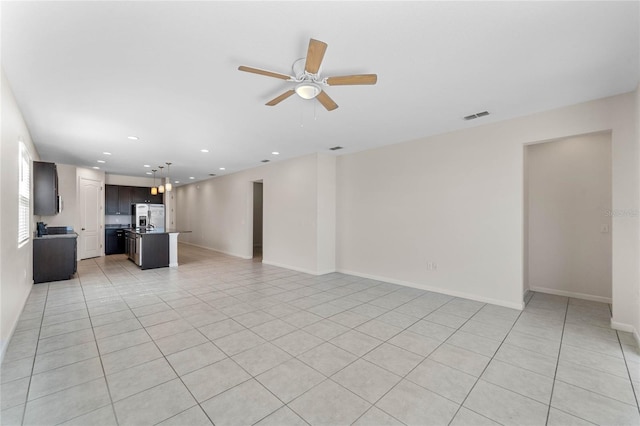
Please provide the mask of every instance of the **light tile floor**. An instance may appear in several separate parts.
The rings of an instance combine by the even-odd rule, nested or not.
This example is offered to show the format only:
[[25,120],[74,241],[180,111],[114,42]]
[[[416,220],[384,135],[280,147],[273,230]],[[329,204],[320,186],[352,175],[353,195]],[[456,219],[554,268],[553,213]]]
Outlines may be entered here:
[[180,245],[180,267],[141,271],[120,255],[81,261],[76,279],[34,286],[1,367],[1,425],[116,425],[162,424],[167,425],[307,425],[400,425],[566,425],[571,424],[640,425],[638,398],[640,387],[640,353],[631,335],[609,329],[609,305],[537,293],[528,295],[526,310],[520,311],[337,273],[318,277]]

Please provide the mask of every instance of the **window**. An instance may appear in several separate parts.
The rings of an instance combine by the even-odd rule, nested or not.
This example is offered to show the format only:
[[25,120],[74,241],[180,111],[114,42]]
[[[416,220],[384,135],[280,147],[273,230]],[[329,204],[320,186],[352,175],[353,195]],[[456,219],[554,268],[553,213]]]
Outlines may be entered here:
[[28,150],[22,141],[19,142],[19,176],[18,199],[18,244],[21,245],[29,240],[30,228],[30,167],[31,161]]

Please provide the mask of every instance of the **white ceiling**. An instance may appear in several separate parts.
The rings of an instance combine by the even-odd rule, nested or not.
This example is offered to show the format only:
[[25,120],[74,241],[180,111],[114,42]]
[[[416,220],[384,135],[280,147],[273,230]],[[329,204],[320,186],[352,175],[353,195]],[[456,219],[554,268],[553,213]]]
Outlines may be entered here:
[[[157,165],[172,161],[171,176],[185,183],[191,175],[197,180],[257,166],[263,158],[278,161],[343,145],[343,154],[501,120],[635,90],[639,75],[639,2],[625,2],[125,2],[4,2],[2,6],[2,65],[43,160],[88,167],[99,166],[108,173],[145,176],[144,164]],[[309,37],[325,41],[328,45],[321,72],[323,76],[363,73],[378,73],[378,85],[328,87],[327,92],[340,107],[329,113],[316,101],[292,97],[273,108],[263,104],[291,87],[291,82],[236,71],[241,64],[291,75],[291,63],[305,55]],[[484,110],[492,112],[488,117],[466,122],[461,117]],[[131,134],[139,137],[138,142],[126,139]]]

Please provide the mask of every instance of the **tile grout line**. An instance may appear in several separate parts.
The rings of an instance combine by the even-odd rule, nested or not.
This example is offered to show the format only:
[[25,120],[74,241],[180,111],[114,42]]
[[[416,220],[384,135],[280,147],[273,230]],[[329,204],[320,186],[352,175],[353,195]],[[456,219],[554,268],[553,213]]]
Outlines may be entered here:
[[547,414],[545,424],[546,426],[549,422],[549,419],[552,406],[553,397],[553,393],[555,388],[557,373],[559,366],[560,358],[562,351],[562,343],[563,341],[569,307],[570,298],[568,296],[565,307],[565,312],[559,348],[558,353],[556,360],[556,365],[553,378],[551,391],[549,399],[549,402],[547,410]]
[[[324,373],[319,371],[312,366],[309,365],[302,360],[301,360],[297,357],[311,351],[321,345],[325,343],[331,344],[339,349],[345,350],[327,340],[320,338],[324,342],[320,344],[313,347],[308,350],[301,353],[297,355],[292,355],[292,359],[295,359],[307,366],[318,373],[325,377],[325,379],[305,391],[287,403],[285,403],[276,395],[272,392],[254,376],[251,377],[255,380],[263,387],[268,391],[274,395],[277,399],[284,403],[284,405],[285,406],[297,415],[307,423],[309,423],[304,418],[291,407],[288,404],[298,399],[309,392],[328,380],[344,389],[350,393],[361,399],[367,403],[368,403],[372,406],[366,410],[359,416],[353,421],[355,422],[373,407],[375,403],[370,403],[361,396],[357,394],[353,391],[345,387],[333,380],[330,376],[326,376]],[[367,354],[371,352],[377,348],[381,346],[389,340],[397,335],[403,331],[405,331],[410,327],[416,323],[420,321],[426,316],[430,314],[431,312],[427,314],[426,314],[422,317],[419,318],[415,321],[388,339],[383,341],[380,339],[377,340],[381,340],[381,343],[377,345],[365,353],[361,356],[358,356],[357,358],[340,369],[332,374],[331,376],[333,376],[344,369],[353,364],[357,361],[361,359]],[[398,306],[395,308],[388,310],[385,312],[375,317],[371,318],[370,318],[364,323],[368,322],[385,314],[392,311],[398,307],[406,304],[420,297],[420,295],[415,297],[414,297]],[[340,336],[349,332],[350,331],[359,331],[354,327],[346,327],[350,329],[349,330],[345,332],[333,337],[332,339]],[[341,324],[340,324],[334,321],[329,320],[330,319],[326,317],[322,317],[322,319],[308,325],[311,325],[319,322],[324,320],[328,320],[332,322],[343,326],[345,325]],[[381,396],[378,400],[385,396],[391,389],[395,388],[395,385]],[[354,307],[364,305],[364,304],[368,304],[368,302],[362,302],[359,304],[354,306]],[[394,293],[395,291],[393,291],[379,297],[384,297],[387,295]],[[265,371],[269,371],[277,367],[282,364],[282,363]],[[445,303],[444,303],[437,308],[436,309],[436,310],[448,303],[449,303],[449,301]],[[274,413],[271,413],[261,419],[257,421],[260,421]],[[346,312],[353,308],[352,306],[352,308],[346,309],[341,312]],[[297,331],[299,330],[304,331],[301,327],[296,330]],[[338,298],[347,297],[348,297],[348,295],[346,296],[342,296]],[[302,309],[303,311],[308,312],[306,309]],[[387,371],[390,371],[388,370],[387,370],[382,367],[379,367]],[[319,304],[326,303],[330,303],[328,302],[323,302]],[[358,324],[356,327],[361,325],[362,324]],[[284,337],[285,336],[281,336],[277,338]],[[291,333],[287,333],[290,334],[294,332],[293,330]],[[368,336],[366,333],[362,333]],[[365,360],[363,361],[367,362],[369,361]],[[395,419],[395,417],[391,416],[391,417]],[[398,289],[397,291],[401,290],[402,289]],[[369,336],[374,338],[376,338],[372,336]],[[290,356],[291,354],[287,352]],[[389,309],[387,308],[382,308],[385,309]],[[403,379],[401,378],[400,382]],[[350,284],[346,284],[344,285],[348,285]],[[336,300],[338,299],[334,299],[332,300]],[[374,305],[372,306],[376,306],[378,305]],[[346,351],[350,353],[352,352]],[[377,367],[377,364],[373,364],[376,365]],[[296,300],[298,299],[293,299]],[[376,299],[371,299],[374,300]],[[318,336],[313,336],[316,337]],[[419,362],[418,365],[420,364]],[[394,374],[396,373],[391,373]]]
[[621,343],[618,330],[616,330],[616,335],[618,338],[618,343],[620,347],[628,376],[630,385],[632,390],[632,393],[636,402],[636,408],[639,412],[640,414],[640,406],[638,403],[638,398],[639,396],[636,391],[631,374],[624,350]]
[[[526,308],[526,304],[524,309],[520,312],[513,322],[509,330],[505,335],[499,345],[494,352],[489,361],[478,376],[476,380],[465,396],[463,400],[459,405],[458,408],[449,422],[449,426],[450,425],[463,407],[465,402],[471,394],[484,373],[493,360],[500,349],[515,326],[517,322]],[[488,418],[488,417],[482,414],[468,408],[464,407],[465,408],[483,417]],[[495,419],[489,419],[498,423]],[[533,296],[529,300],[531,300]]]
[[40,327],[38,330],[38,336],[36,342],[36,346],[34,350],[34,356],[31,368],[24,405],[21,420],[21,424],[25,424],[24,423],[26,416],[27,407],[29,400],[29,395],[31,388],[31,384],[37,356],[37,352],[40,340],[40,337],[42,329],[42,325],[44,321],[44,317],[48,300],[50,287],[48,282],[47,287],[40,325]]
[[[457,402],[453,401],[438,393],[425,388],[414,382],[408,379],[407,376],[426,360],[428,359],[430,355],[443,345],[455,332],[449,336],[449,337],[438,344],[429,354],[425,356],[418,354],[423,357],[423,360],[418,363],[403,376],[402,375],[400,380],[372,404],[372,408],[389,393],[399,385],[403,380],[408,380],[421,388],[434,393],[441,397],[453,402],[457,404]],[[421,321],[432,313],[436,311],[457,299],[456,297],[452,297],[450,300],[444,303],[436,308],[430,312],[419,318],[414,322],[406,327],[400,332],[396,334],[383,343],[387,343],[394,346],[412,353],[414,353],[406,349],[398,346],[388,342],[390,340],[402,332],[407,331],[411,327]],[[476,315],[488,304],[484,303],[482,307],[477,310],[473,315],[465,320],[456,330],[456,332],[472,319]],[[377,408],[386,414],[399,421],[402,422],[394,416],[378,407]],[[366,414],[371,408],[370,408],[360,415],[356,421]],[[379,345],[363,355],[364,356],[374,350],[381,345]],[[460,406],[452,418],[453,419],[459,410]],[[391,310],[395,310],[396,308]],[[379,367],[384,368],[385,367]]]
[[[93,322],[87,305],[87,310],[88,316],[91,326],[92,333],[94,338],[94,343],[100,360],[100,364],[102,369],[104,382],[108,392],[111,408],[113,414],[117,424],[120,424],[115,408],[111,391],[109,384],[107,380],[107,375],[104,366],[101,353],[97,342],[98,340],[95,334],[95,330],[93,326]],[[86,306],[86,297],[82,281],[80,272],[78,272],[78,277],[80,286]],[[101,267],[97,265],[102,272],[110,283],[112,284],[110,279]],[[104,407],[98,407],[95,411]],[[81,417],[77,416],[73,418]],[[83,415],[89,413],[84,413]]]

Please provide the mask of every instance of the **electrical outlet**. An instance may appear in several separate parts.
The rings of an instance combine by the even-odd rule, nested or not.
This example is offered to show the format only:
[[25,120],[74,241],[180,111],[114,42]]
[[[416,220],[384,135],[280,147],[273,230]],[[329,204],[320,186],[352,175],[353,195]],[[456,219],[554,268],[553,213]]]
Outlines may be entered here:
[[437,269],[437,263],[435,262],[427,262],[427,270],[432,271],[436,271]]

